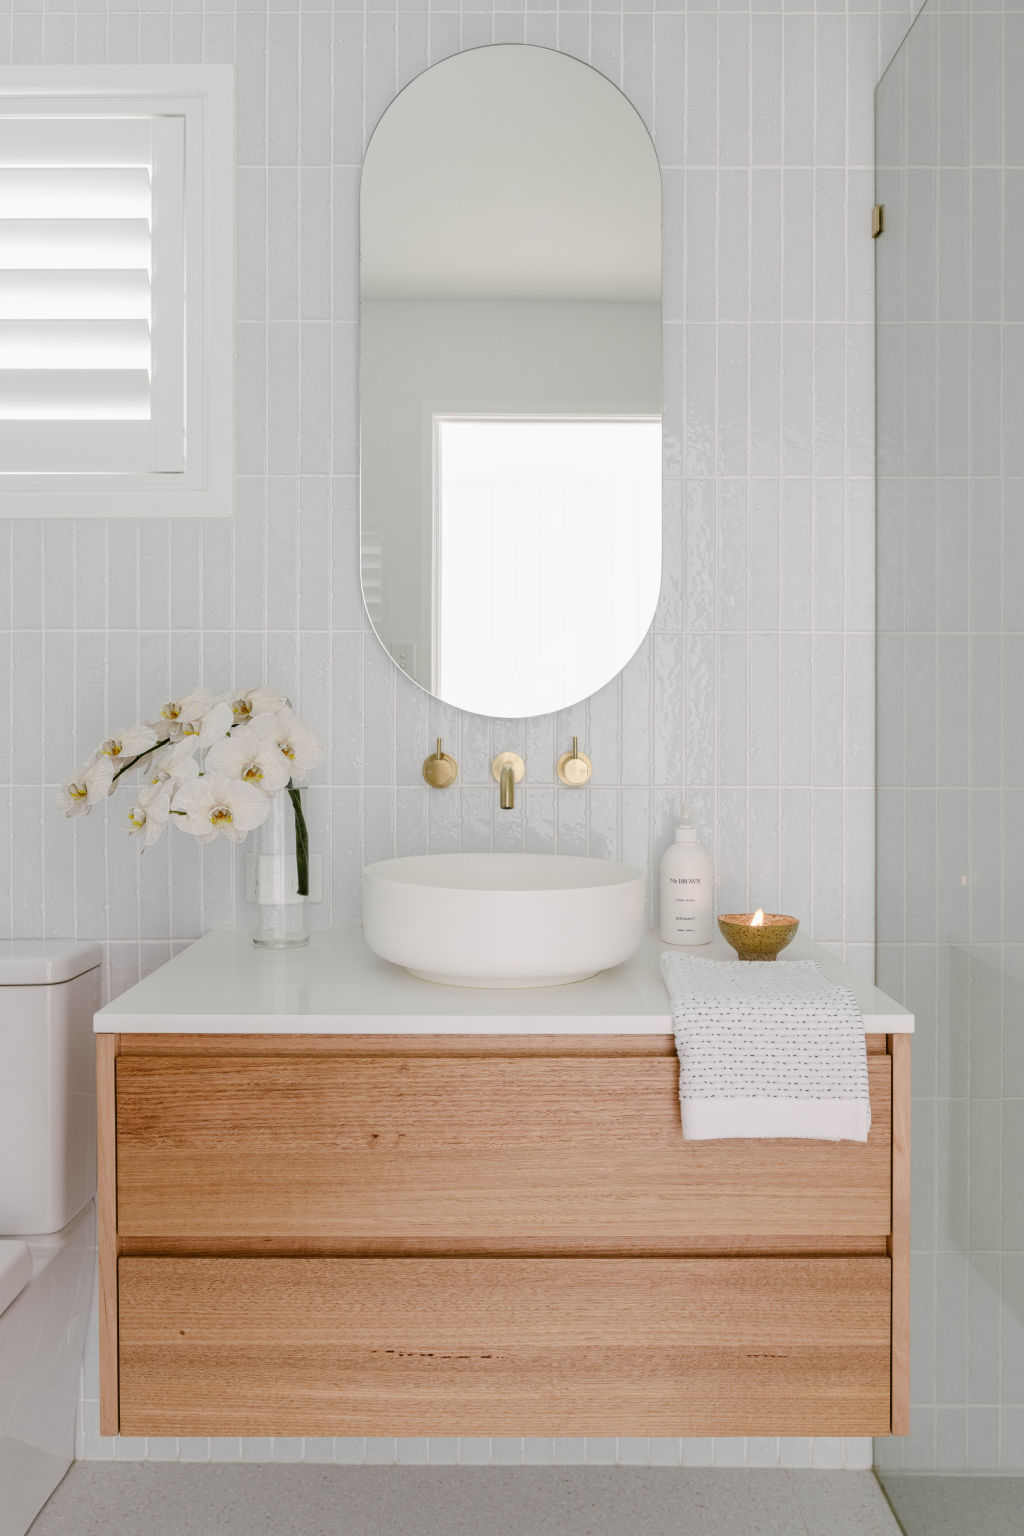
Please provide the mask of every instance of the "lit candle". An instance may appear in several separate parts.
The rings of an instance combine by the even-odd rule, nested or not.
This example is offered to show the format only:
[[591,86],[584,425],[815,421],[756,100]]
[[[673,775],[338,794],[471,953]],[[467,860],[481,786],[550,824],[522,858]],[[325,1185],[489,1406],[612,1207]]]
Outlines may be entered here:
[[773,960],[791,941],[799,926],[798,920],[792,916],[776,913],[766,913],[761,907],[754,913],[721,914],[718,918],[719,929],[741,960]]

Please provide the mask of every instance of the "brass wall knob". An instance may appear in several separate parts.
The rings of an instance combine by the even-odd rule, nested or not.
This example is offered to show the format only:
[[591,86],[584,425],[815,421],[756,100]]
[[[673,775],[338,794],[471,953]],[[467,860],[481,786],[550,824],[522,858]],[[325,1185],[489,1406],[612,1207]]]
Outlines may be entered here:
[[593,770],[591,761],[588,756],[578,751],[578,738],[574,736],[572,740],[572,750],[561,755],[557,763],[557,774],[560,781],[568,787],[582,787],[590,778]]
[[453,757],[442,751],[442,738],[437,738],[435,752],[431,754],[423,761],[422,772],[424,780],[432,787],[440,789],[450,787],[458,777],[458,764]]

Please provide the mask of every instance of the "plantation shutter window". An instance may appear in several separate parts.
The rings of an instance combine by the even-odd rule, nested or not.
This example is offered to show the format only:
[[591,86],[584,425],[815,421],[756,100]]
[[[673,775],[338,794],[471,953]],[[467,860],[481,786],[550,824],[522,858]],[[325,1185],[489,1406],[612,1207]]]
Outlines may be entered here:
[[[101,70],[0,70],[0,515],[228,514],[233,501],[233,106],[230,72],[215,68],[174,70],[159,72],[112,67]],[[74,93],[54,92],[52,79],[74,81]],[[80,89],[89,74],[99,77],[95,93]],[[123,90],[102,89],[115,79]]]
[[184,362],[185,318],[183,205],[184,125],[180,116],[147,118],[6,118],[0,122],[0,461],[5,472],[181,471],[184,466]]

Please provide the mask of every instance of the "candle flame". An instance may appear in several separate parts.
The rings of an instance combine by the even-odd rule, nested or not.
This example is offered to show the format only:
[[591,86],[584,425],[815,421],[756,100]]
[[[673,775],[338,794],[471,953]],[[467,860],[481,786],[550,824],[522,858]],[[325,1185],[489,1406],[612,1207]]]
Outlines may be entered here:
[[750,927],[757,927],[764,926],[765,918],[763,909],[758,908],[751,920]]

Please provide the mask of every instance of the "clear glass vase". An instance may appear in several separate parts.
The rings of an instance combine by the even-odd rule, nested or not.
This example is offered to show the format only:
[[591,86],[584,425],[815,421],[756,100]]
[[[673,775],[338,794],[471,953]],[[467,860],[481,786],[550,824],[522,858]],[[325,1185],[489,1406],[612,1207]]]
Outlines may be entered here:
[[254,875],[257,922],[252,942],[262,947],[279,948],[299,947],[308,943],[307,909],[308,873],[308,845],[300,791],[290,786],[272,799],[268,818],[256,832],[257,846]]

